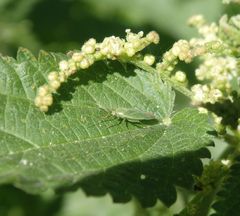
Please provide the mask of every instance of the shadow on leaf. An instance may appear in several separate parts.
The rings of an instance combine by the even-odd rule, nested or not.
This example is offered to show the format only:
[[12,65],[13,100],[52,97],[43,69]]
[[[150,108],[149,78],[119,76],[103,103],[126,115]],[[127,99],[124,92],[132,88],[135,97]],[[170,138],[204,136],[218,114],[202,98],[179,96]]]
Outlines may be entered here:
[[[82,86],[88,86],[91,82],[98,83],[102,83],[107,80],[109,75],[110,76],[114,74],[114,73],[118,73],[122,76],[126,77],[135,76],[134,67],[131,65],[122,65],[124,64],[117,61],[114,61],[110,62],[107,61],[103,62],[98,62],[96,63],[88,69],[87,70],[79,71],[64,83],[62,85],[56,94],[53,95],[54,102],[47,113],[47,114],[52,115],[57,112],[59,112],[63,109],[62,105],[62,101],[71,101],[76,90]],[[115,81],[117,85],[118,80],[115,80]]]
[[192,190],[194,181],[192,175],[200,175],[202,172],[202,164],[199,158],[209,158],[211,153],[205,148],[204,148],[194,152],[186,152],[179,156],[172,158],[167,158],[157,159],[145,162],[138,161],[120,165],[106,170],[105,172],[87,177],[74,186],[62,188],[58,190],[60,192],[68,190],[75,190],[80,187],[84,190],[87,195],[102,196],[107,193],[111,194],[114,202],[127,203],[133,196],[140,202],[143,207],[150,207],[154,205],[159,198],[166,206],[172,205],[176,200],[176,191],[175,186],[178,186]]

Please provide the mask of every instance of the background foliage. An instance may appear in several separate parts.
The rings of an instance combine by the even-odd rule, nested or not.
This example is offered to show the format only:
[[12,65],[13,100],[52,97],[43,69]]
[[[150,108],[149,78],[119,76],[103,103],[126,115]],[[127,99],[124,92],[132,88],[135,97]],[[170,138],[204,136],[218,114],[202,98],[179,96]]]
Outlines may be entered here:
[[[160,46],[151,48],[151,52],[160,57],[163,52],[170,47],[175,40],[182,38],[189,38],[196,33],[186,26],[186,19],[193,14],[203,13],[209,21],[217,20],[224,11],[236,14],[237,8],[226,7],[224,8],[219,0],[134,0],[130,1],[126,0],[56,0],[1,0],[0,5],[0,53],[15,57],[18,47],[24,47],[29,49],[36,54],[42,49],[49,51],[60,52],[65,52],[71,49],[78,49],[82,43],[90,37],[95,37],[98,41],[109,35],[123,35],[126,28],[130,28],[134,31],[142,30],[146,32],[153,29],[160,33],[161,39]],[[144,209],[135,201],[125,204],[113,204],[109,196],[101,198],[87,198],[80,190],[76,192],[63,195],[55,195],[50,192],[43,193],[42,195],[31,195],[5,184],[5,186],[0,187],[0,216],[24,216],[32,215],[63,216],[120,215],[159,215],[160,212],[165,215],[172,215],[173,212],[178,212],[182,207],[191,195],[183,191],[179,187],[180,192],[177,201],[168,211],[159,201],[155,207]],[[190,78],[193,65],[182,65],[189,74]],[[178,100],[177,108],[182,106],[182,101]]]

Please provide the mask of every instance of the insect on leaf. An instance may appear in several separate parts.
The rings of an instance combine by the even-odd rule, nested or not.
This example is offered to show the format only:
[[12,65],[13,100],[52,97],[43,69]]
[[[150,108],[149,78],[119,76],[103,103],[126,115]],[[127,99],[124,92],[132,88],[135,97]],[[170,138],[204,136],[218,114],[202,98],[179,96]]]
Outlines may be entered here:
[[150,112],[145,112],[137,109],[129,108],[117,108],[117,109],[112,111],[112,115],[113,115],[119,118],[125,119],[129,121],[134,121],[151,120],[156,120],[154,113]]

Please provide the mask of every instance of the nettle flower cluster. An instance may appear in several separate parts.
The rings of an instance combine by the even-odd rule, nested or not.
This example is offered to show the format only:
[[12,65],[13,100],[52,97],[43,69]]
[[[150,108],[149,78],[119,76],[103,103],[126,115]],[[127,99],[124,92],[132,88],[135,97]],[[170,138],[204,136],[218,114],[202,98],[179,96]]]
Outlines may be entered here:
[[[222,43],[216,38],[212,37],[211,39],[199,40],[193,39],[189,41],[185,40],[180,40],[175,43],[174,43],[173,47],[169,50],[163,55],[162,62],[156,64],[156,68],[160,73],[164,73],[168,75],[173,79],[183,84],[186,84],[186,76],[184,72],[180,71],[174,71],[179,61],[183,61],[186,63],[190,63],[195,58],[199,56],[201,56],[207,53],[215,52],[221,49],[222,49]],[[193,18],[198,20],[198,22],[201,22],[200,17],[196,16],[198,17]],[[171,74],[175,74],[173,75],[171,77]]]
[[[38,91],[37,95],[35,99],[35,104],[42,112],[47,112],[49,108],[53,102],[53,98],[52,94],[58,90],[62,83],[66,81],[68,77],[74,74],[79,70],[88,68],[96,62],[96,61],[108,59],[113,60],[125,60],[130,59],[134,56],[140,51],[152,43],[157,44],[159,43],[159,35],[154,31],[149,32],[145,37],[142,31],[136,34],[131,32],[129,28],[126,31],[126,38],[124,39],[115,36],[107,37],[100,43],[97,43],[94,38],[89,39],[81,48],[81,51],[71,52],[71,56],[70,59],[61,61],[59,64],[59,71],[53,71],[49,73],[48,78],[48,83],[40,87]],[[144,56],[143,60],[146,64],[151,65],[155,63],[155,57],[149,54]]]
[[[240,83],[239,74],[240,74],[238,57],[240,52],[240,15],[229,18],[225,15],[220,19],[219,23],[212,23],[208,24],[201,14],[189,18],[189,25],[197,28],[201,37],[192,39],[188,41],[184,40],[180,40],[174,44],[172,48],[163,55],[163,61],[157,64],[157,70],[161,73],[165,73],[170,76],[176,67],[178,60],[188,63],[192,61],[194,57],[199,57],[200,63],[198,67],[195,71],[196,78],[198,79],[199,83],[192,86],[191,89],[192,95],[191,99],[193,105],[198,106],[200,112],[205,113],[209,112],[203,106],[208,103],[213,104],[220,102],[220,103],[227,99],[231,101],[233,100],[232,96],[232,92],[239,89],[239,81]],[[185,82],[184,73],[177,71],[173,77],[176,80],[180,82]],[[215,115],[217,114],[212,113],[213,118],[217,128],[221,128],[222,117]],[[238,132],[240,132],[240,118],[239,120]]]
[[[198,31],[202,36],[201,38],[193,39],[189,42],[196,45],[212,41],[218,41],[221,45],[222,49],[216,50],[216,52],[208,53],[200,56],[201,63],[195,71],[196,76],[200,83],[200,84],[193,85],[191,89],[193,93],[192,101],[193,105],[201,106],[201,105],[209,103],[214,104],[217,102],[222,102],[227,99],[232,100],[232,91],[239,89],[239,75],[240,73],[238,56],[240,52],[240,16],[234,16],[229,19],[225,14],[221,19],[218,24],[214,23],[208,24],[206,22],[201,15],[191,17],[190,24],[196,27]],[[214,119],[217,128],[221,125],[222,118],[214,114],[213,115]],[[200,112],[207,113],[207,111],[205,108],[199,107]]]
[[[149,66],[155,67],[156,71],[161,75],[164,81],[169,81],[169,79],[164,80],[164,77],[169,76],[173,82],[171,82],[174,88],[174,84],[185,87],[187,83],[186,74],[182,71],[177,70],[177,65],[179,61],[190,63],[195,57],[199,57],[200,61],[199,67],[194,71],[199,82],[191,87],[191,93],[192,104],[199,107],[199,112],[208,113],[203,105],[209,103],[213,104],[228,99],[232,99],[231,93],[239,87],[239,63],[238,58],[240,51],[240,16],[234,16],[229,19],[226,15],[221,18],[218,24],[214,23],[208,24],[205,20],[202,15],[196,15],[189,19],[189,24],[197,28],[201,37],[188,40],[180,40],[173,44],[172,48],[163,55],[162,60],[155,65],[155,57],[147,53],[144,57],[138,53],[152,43],[156,44],[159,43],[159,36],[155,31],[149,32],[145,37],[142,31],[136,34],[131,32],[130,29],[126,30],[126,38],[121,38],[113,36],[105,38],[102,42],[98,43],[92,38],[85,42],[80,51],[70,52],[70,59],[59,62],[59,70],[49,73],[48,78],[48,83],[39,88],[35,101],[35,105],[43,112],[47,112],[53,101],[53,95],[59,88],[63,82],[67,81],[68,77],[80,70],[89,68],[96,61],[108,59],[134,63],[134,61],[140,61]],[[214,115],[215,123],[221,125],[221,117]]]
[[[142,61],[146,64],[151,66],[155,63],[155,58],[153,55],[147,54],[142,57],[139,52],[152,43],[156,44],[159,43],[159,35],[154,31],[149,32],[145,37],[142,31],[136,34],[127,29],[126,32],[126,38],[122,39],[114,36],[106,37],[101,43],[97,43],[95,39],[91,38],[82,46],[81,51],[70,52],[70,59],[59,62],[59,71],[53,71],[48,74],[48,84],[43,85],[38,89],[38,93],[35,99],[35,104],[42,112],[47,112],[53,101],[53,95],[59,88],[63,82],[67,81],[68,77],[74,74],[79,70],[86,69],[92,65],[97,61],[108,59],[129,62],[133,59],[137,59],[138,61]],[[161,62],[156,64],[156,70],[161,74],[165,74],[172,77],[170,79],[177,81],[178,85],[186,85],[187,81],[185,73],[175,69],[178,61],[183,61],[187,63],[191,62],[195,57],[203,55],[210,52],[215,52],[223,46],[220,41],[213,37],[203,40],[197,39],[199,40],[194,39],[190,41],[184,40],[180,40],[174,43],[173,47],[164,54]],[[196,17],[194,22],[200,23],[201,21],[200,17]]]
[[[240,17],[232,17],[229,21],[226,16],[222,17],[218,25],[215,23],[207,24],[201,15],[191,17],[190,24],[196,27],[201,35],[204,37],[200,38],[194,38],[189,42],[196,45],[200,44],[213,41],[218,41],[221,45],[222,49],[217,50],[216,52],[208,53],[201,55],[202,64],[196,69],[195,73],[198,80],[203,82],[201,84],[197,84],[192,87],[193,97],[191,102],[195,105],[200,105],[206,103],[214,103],[223,99],[228,98],[233,89],[233,83],[237,81],[239,72],[238,61],[234,54],[230,43],[225,41],[226,34],[230,36],[234,31],[238,31],[237,26],[233,26],[238,23],[238,18],[240,23]],[[231,38],[228,37],[228,42]]]

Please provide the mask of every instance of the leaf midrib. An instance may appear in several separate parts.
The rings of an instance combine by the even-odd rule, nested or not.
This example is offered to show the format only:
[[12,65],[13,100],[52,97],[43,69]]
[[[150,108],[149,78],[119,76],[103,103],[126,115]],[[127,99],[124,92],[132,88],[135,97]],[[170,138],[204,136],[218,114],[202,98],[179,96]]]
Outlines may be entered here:
[[[17,151],[11,154],[11,157],[13,154],[13,156],[17,154],[24,154],[27,152],[36,150],[47,149],[49,148],[50,149],[61,146],[66,146],[71,144],[84,142],[88,142],[93,140],[102,139],[103,136],[102,136],[87,138],[83,140],[78,140],[69,142],[57,143],[52,143],[51,145],[37,146],[36,145],[36,144],[29,140],[21,136],[19,136],[1,128],[0,127],[0,131],[7,134],[17,138],[18,139],[22,140],[32,145],[33,146],[35,146],[35,148],[29,148],[25,150],[19,151]],[[124,134],[129,133],[129,131],[122,131],[121,133],[117,132],[113,134],[113,133],[108,135],[104,135],[104,137],[109,138],[116,136],[118,136]],[[148,150],[149,149],[157,143],[152,143],[152,145],[147,148],[146,149],[142,154],[139,154],[139,160],[141,156],[141,155],[145,154]],[[153,126],[149,126],[143,129],[145,129],[154,127],[158,127],[161,125],[159,124]],[[134,130],[131,131],[134,132],[135,132],[143,130],[141,129],[137,128]],[[156,142],[162,137],[160,136],[158,140]],[[0,155],[1,157],[4,155]],[[5,156],[8,157],[9,155]],[[108,148],[110,147],[105,147]]]

